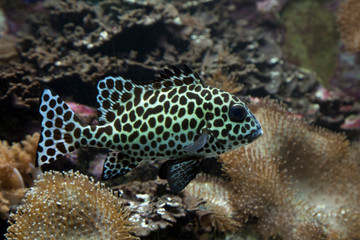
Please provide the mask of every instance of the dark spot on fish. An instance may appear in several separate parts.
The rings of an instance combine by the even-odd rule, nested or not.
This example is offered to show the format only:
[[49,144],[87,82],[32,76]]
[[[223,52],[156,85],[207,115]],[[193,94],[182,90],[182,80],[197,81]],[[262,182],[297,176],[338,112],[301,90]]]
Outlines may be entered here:
[[70,120],[70,119],[72,115],[73,114],[69,111],[68,111],[64,114],[63,118],[65,122],[66,121]]
[[178,117],[180,118],[184,116],[186,112],[185,108],[180,108],[178,112]]
[[115,128],[118,132],[121,131],[121,127],[120,120],[117,118],[114,122],[114,126]]
[[166,130],[163,134],[163,140],[165,140],[165,141],[170,137],[170,133],[167,131]]
[[63,124],[63,123],[62,119],[58,117],[58,118],[55,119],[55,126],[59,128],[62,128]]
[[43,99],[44,101],[48,101],[50,99],[49,95],[45,94],[44,93]]
[[121,97],[121,101],[124,102],[129,101],[127,100],[131,99],[132,95],[131,93],[125,92],[124,92]]
[[196,119],[192,118],[190,121],[190,127],[191,129],[195,129],[197,124],[197,123]]
[[139,128],[142,122],[141,120],[137,120],[134,124],[135,125],[133,125],[135,129]]
[[108,98],[110,94],[108,90],[104,89],[106,90],[104,90],[101,92],[101,96],[104,98]]
[[51,99],[49,103],[49,105],[52,109],[53,108],[56,106],[56,101],[53,99]]
[[138,117],[141,117],[144,112],[144,108],[140,106],[136,108],[136,113]]
[[[123,114],[121,118],[121,122],[124,123],[126,123],[128,119],[128,115],[127,114]],[[116,120],[115,123],[116,125]],[[118,122],[118,119],[117,120]]]
[[106,115],[106,119],[109,123],[110,122],[114,121],[115,117],[115,114],[113,112],[109,111],[109,113],[108,111]]
[[148,123],[144,122],[141,127],[140,130],[142,132],[146,132],[148,128],[147,124]]
[[51,128],[53,125],[54,124],[50,121],[46,121],[45,125],[47,128]]
[[119,143],[120,141],[120,139],[119,134],[114,134],[113,137],[113,142],[115,143]]
[[128,139],[129,142],[131,142],[135,140],[139,135],[139,132],[137,131],[135,131],[131,134],[130,135]]
[[63,111],[63,109],[59,106],[58,106],[55,111],[57,111],[55,112],[59,115],[62,115]]
[[[115,82],[115,88],[120,92],[124,91],[123,90],[123,86],[122,81],[118,80],[116,81]],[[102,88],[104,88],[103,86]]]
[[51,110],[50,109],[47,113],[47,118],[49,119],[53,119],[54,115],[54,112]]
[[64,133],[64,139],[66,143],[71,144],[73,142],[73,138],[70,134],[66,133],[65,135]]

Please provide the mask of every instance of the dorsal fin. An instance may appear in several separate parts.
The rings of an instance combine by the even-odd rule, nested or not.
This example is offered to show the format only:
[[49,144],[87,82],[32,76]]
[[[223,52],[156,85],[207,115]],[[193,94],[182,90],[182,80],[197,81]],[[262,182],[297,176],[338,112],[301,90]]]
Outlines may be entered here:
[[178,66],[171,65],[171,70],[167,68],[166,67],[161,75],[150,81],[132,82],[136,85],[145,87],[147,89],[155,89],[168,88],[185,85],[195,85],[200,84],[204,86],[203,82],[197,73],[191,70],[189,67],[184,64],[182,68],[176,67]]
[[124,109],[124,103],[133,99],[136,101],[136,96],[140,97],[141,93],[145,91],[150,90],[175,87],[185,85],[197,85],[199,84],[204,85],[198,74],[185,65],[184,65],[182,69],[172,65],[172,71],[168,69],[164,69],[164,72],[159,75],[161,76],[151,81],[135,82],[131,80],[120,77],[108,77],[98,82],[98,92],[97,100],[99,104],[98,114],[100,123],[111,122],[115,119],[115,117],[121,114]]
[[197,73],[192,71],[189,67],[184,64],[182,69],[173,65],[171,66],[172,70],[168,69],[164,69],[164,72],[160,74],[160,77],[159,77],[154,80],[150,82],[145,82],[146,85],[151,87],[155,89],[164,87],[169,88],[173,87],[174,86],[191,85],[195,85],[200,84],[204,86],[203,82]]

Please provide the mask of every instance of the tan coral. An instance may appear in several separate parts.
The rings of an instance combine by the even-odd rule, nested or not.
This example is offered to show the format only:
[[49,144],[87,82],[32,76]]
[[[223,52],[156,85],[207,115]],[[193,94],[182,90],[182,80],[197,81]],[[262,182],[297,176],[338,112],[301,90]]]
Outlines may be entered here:
[[258,217],[256,226],[261,234],[266,238],[273,236],[280,236],[285,239],[334,239],[334,237],[347,238],[354,235],[348,224],[351,220],[352,229],[360,229],[360,219],[355,217],[360,205],[360,172],[356,162],[353,158],[354,154],[350,154],[350,144],[344,135],[331,132],[327,130],[310,126],[271,100],[260,100],[250,107],[262,125],[265,134],[254,143],[221,156],[225,172],[231,177],[231,182],[234,192],[232,198],[239,210],[239,216],[246,220],[247,216]]
[[121,199],[115,196],[112,191],[107,188],[84,175],[70,171],[69,173],[49,172],[45,173],[41,180],[36,181],[35,185],[26,195],[25,203],[19,208],[17,213],[10,216],[10,226],[6,235],[7,239],[137,239],[130,233],[134,230],[134,226],[129,222],[129,211],[125,209]]
[[208,227],[213,228],[218,231],[223,232],[234,232],[240,229],[241,225],[241,222],[234,219],[236,211],[236,208],[232,204],[230,197],[230,189],[226,187],[226,182],[218,177],[209,176],[205,174],[200,173],[196,177],[185,189],[186,192],[190,193],[190,195],[198,199],[201,199],[206,202],[203,205],[207,214],[204,215],[200,220],[203,228]]
[[31,136],[29,135],[20,143],[15,143],[11,146],[5,141],[0,142],[0,200],[0,209],[1,217],[6,219],[11,206],[19,203],[25,194],[26,188],[32,185],[36,172],[34,165],[37,145],[39,140],[39,133],[35,133]]
[[359,15],[360,9],[360,0],[346,0],[341,3],[338,10],[337,16],[337,20],[339,27],[338,27],[340,34],[341,32],[341,37],[344,43],[347,50],[351,52],[360,52],[360,13]]
[[227,76],[219,70],[214,73],[208,78],[206,79],[206,83],[211,86],[221,89],[230,93],[235,94],[241,91],[243,87],[243,86],[237,83],[236,82],[234,78],[232,77]]

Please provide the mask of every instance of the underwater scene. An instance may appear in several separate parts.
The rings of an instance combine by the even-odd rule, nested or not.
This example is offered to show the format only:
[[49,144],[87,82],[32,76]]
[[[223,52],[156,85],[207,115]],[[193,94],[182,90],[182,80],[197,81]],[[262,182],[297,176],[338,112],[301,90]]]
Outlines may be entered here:
[[360,0],[121,0],[0,0],[0,239],[133,239],[156,240],[162,239],[309,240],[360,239]]

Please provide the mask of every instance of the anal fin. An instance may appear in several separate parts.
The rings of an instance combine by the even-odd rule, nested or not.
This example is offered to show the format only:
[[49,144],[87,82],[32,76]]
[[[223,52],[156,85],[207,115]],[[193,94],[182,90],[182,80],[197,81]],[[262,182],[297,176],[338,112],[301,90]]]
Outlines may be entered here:
[[201,158],[196,159],[192,158],[190,159],[169,160],[162,165],[159,171],[159,177],[163,179],[165,178],[165,174],[166,172],[166,177],[170,187],[170,190],[174,192],[178,192],[185,188],[188,183],[195,177],[199,170],[202,160]]
[[127,173],[137,166],[139,162],[131,160],[129,156],[118,151],[114,151],[110,150],[108,154],[104,163],[102,175],[102,180],[106,180],[125,175]]

